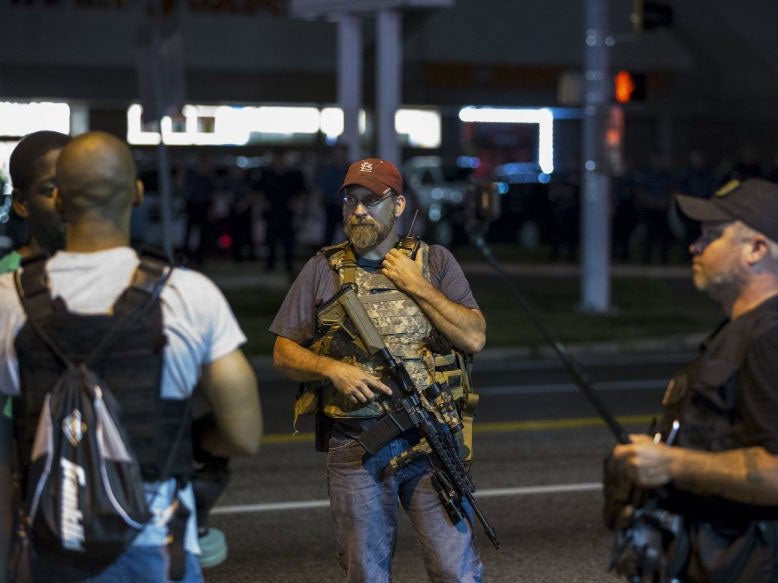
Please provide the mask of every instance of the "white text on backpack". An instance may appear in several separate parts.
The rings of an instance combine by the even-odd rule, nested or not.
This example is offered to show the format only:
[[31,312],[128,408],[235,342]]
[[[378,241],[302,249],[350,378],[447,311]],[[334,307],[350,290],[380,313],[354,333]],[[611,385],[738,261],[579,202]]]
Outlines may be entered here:
[[83,468],[64,458],[59,458],[62,471],[61,512],[62,544],[64,548],[77,551],[84,551],[84,538],[83,515],[78,506],[79,496],[79,487],[85,486],[85,473]]

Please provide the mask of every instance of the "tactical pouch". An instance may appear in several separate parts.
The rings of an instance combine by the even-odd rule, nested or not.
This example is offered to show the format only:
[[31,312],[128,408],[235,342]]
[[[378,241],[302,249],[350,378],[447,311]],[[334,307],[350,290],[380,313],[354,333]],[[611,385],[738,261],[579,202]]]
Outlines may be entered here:
[[460,414],[463,426],[462,434],[463,446],[467,452],[462,459],[466,462],[473,462],[473,426],[476,411],[480,397],[477,393],[471,392],[464,398]]
[[451,395],[456,404],[463,427],[462,434],[463,462],[473,462],[473,424],[479,400],[479,395],[473,391],[470,379],[470,363],[465,355],[456,350],[453,350],[447,354],[435,354],[433,362],[436,382],[440,383]]
[[604,498],[603,519],[606,527],[610,530],[614,530],[619,527],[620,520],[624,512],[625,507],[630,504],[633,492],[633,485],[623,469],[622,464],[618,463],[610,453],[603,461],[603,494]]

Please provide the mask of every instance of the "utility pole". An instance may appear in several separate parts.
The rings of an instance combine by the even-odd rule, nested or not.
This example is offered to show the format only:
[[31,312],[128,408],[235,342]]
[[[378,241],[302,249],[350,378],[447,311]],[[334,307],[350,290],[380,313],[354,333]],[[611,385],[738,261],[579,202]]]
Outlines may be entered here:
[[581,238],[582,258],[580,307],[583,311],[604,313],[610,309],[610,262],[611,240],[610,210],[611,184],[604,153],[604,138],[605,124],[610,98],[609,49],[614,40],[609,35],[610,20],[608,0],[584,0],[585,12],[584,81],[584,116],[582,146],[583,187],[581,205]]
[[337,86],[337,101],[343,112],[344,126],[342,141],[347,146],[349,154],[349,160],[358,160],[362,157],[359,130],[359,114],[362,103],[362,39],[361,18],[353,14],[342,14],[337,16],[338,30],[338,63]]
[[160,142],[157,148],[158,191],[162,221],[163,249],[168,258],[173,259],[172,220],[172,189],[169,156],[164,140],[162,128],[162,118],[183,106],[185,90],[182,40],[179,25],[179,14],[173,4],[168,5],[162,0],[147,0],[137,5],[141,15],[140,41],[138,48],[138,72],[139,90],[144,112],[144,121],[153,123],[159,128]]
[[378,46],[378,74],[376,80],[376,113],[378,134],[377,151],[378,157],[392,162],[399,166],[402,162],[401,149],[399,145],[395,128],[395,115],[401,101],[402,85],[402,12],[396,10],[379,10],[376,14],[376,34]]

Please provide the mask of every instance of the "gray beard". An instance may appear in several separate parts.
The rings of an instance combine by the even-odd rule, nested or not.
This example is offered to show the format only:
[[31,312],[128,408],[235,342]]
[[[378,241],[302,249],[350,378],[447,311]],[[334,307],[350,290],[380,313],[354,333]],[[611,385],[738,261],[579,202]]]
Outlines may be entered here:
[[726,306],[731,306],[737,298],[744,285],[746,277],[742,274],[733,272],[728,272],[708,280],[697,286],[698,290],[704,292],[712,299]]
[[383,242],[394,227],[395,219],[393,215],[391,222],[382,227],[376,223],[367,224],[363,223],[357,224],[353,224],[344,220],[344,231],[348,239],[355,248],[360,249],[369,249],[374,247]]

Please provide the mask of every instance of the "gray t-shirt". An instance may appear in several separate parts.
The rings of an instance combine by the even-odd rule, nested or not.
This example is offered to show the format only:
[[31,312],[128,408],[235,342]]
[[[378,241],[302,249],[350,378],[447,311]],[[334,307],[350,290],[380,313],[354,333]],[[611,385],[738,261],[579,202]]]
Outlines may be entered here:
[[[293,284],[269,328],[272,333],[292,340],[303,346],[308,346],[314,339],[316,328],[316,308],[337,293],[339,286],[339,277],[330,266],[326,257],[320,252],[307,262]],[[429,267],[431,283],[450,300],[465,307],[477,309],[478,305],[471,292],[469,284],[459,264],[447,248],[437,245],[429,245]]]

